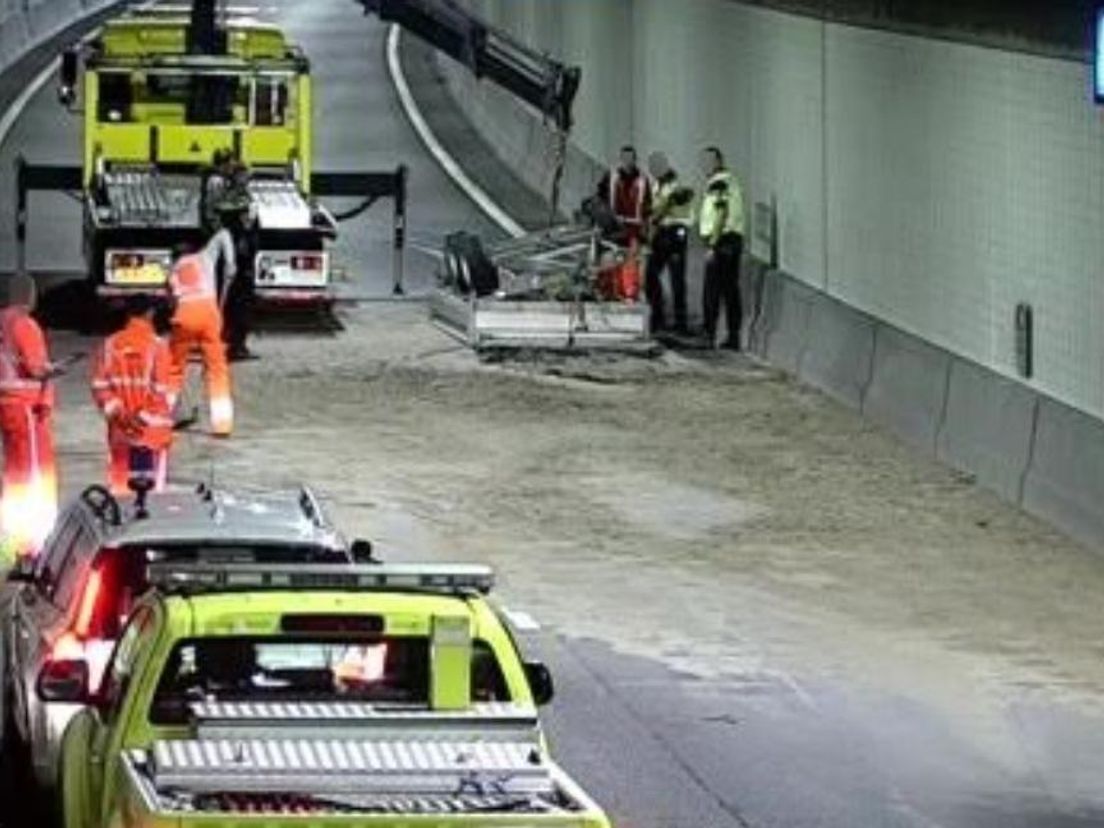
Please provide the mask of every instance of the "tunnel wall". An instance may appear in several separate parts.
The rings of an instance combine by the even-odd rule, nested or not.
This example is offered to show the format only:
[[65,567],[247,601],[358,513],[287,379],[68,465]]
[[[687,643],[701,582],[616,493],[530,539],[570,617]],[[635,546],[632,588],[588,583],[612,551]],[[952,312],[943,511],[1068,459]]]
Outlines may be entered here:
[[118,0],[0,0],[0,71],[7,69],[32,49],[82,18],[112,5]]
[[[1048,421],[1068,415],[1079,438],[1104,447],[1104,231],[1104,121],[1090,99],[1091,69],[1087,62],[857,26],[725,0],[465,0],[472,8],[527,42],[582,66],[584,77],[565,182],[565,205],[581,201],[622,142],[667,151],[680,169],[693,172],[698,147],[720,143],[745,184],[748,202],[777,204],[780,261],[764,283],[763,313],[779,315],[771,357],[1006,495],[1087,538],[1104,538],[1104,466],[1085,467],[1093,453],[1072,451],[1053,435]],[[475,126],[532,187],[547,193],[554,156],[549,133],[533,112],[444,59],[440,69]],[[1035,377],[1024,381],[1016,375],[1014,313],[1018,302],[1032,304],[1035,320]]]

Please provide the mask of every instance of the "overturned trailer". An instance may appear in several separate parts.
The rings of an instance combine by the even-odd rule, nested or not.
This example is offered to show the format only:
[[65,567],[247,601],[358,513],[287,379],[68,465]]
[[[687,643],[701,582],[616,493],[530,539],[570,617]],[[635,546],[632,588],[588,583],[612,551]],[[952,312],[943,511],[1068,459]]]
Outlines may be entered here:
[[575,225],[568,225],[485,246],[477,236],[463,232],[447,237],[437,287],[430,301],[431,316],[443,329],[479,350],[501,348],[585,350],[600,349],[647,351],[653,347],[649,327],[650,316],[647,305],[636,299],[637,289],[619,290],[616,282],[626,270],[641,272],[640,255],[604,238],[598,229]]

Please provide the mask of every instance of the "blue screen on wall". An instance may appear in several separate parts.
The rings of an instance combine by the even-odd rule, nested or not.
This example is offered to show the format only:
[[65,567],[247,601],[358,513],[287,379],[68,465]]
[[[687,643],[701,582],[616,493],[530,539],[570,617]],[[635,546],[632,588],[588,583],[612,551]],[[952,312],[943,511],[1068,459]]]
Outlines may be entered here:
[[1095,33],[1094,76],[1095,97],[1097,102],[1104,103],[1104,6],[1097,8]]

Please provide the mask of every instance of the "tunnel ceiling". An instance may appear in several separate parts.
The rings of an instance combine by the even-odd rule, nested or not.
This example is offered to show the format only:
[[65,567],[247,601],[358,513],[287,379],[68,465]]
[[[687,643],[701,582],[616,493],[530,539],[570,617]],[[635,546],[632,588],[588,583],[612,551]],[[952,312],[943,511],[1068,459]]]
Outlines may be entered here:
[[741,0],[753,4],[806,14],[846,23],[920,33],[1004,47],[1071,56],[1081,54],[1092,47],[1092,23],[1097,0],[945,0]]

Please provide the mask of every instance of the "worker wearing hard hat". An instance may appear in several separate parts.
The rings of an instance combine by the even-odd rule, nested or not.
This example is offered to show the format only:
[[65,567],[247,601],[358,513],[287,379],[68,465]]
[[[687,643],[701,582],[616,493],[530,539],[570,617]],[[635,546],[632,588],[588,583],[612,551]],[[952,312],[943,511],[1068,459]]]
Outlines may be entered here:
[[742,319],[742,308],[739,279],[744,245],[745,223],[743,195],[738,181],[733,173],[726,167],[723,155],[717,147],[709,147],[703,152],[702,161],[706,181],[701,203],[699,219],[699,233],[707,248],[703,294],[704,332],[709,345],[714,346],[722,299],[725,307],[728,335],[720,347],[739,351]]
[[111,492],[116,495],[126,494],[134,481],[146,480],[148,489],[162,490],[166,481],[168,452],[172,442],[171,361],[168,346],[157,334],[155,319],[158,309],[157,299],[145,294],[139,294],[128,298],[126,305],[126,322],[123,328],[105,340],[94,362],[92,380],[92,395],[107,423],[108,459],[108,481]]
[[52,419],[55,396],[52,381],[61,371],[50,361],[44,333],[31,314],[36,302],[36,285],[29,276],[15,275],[6,279],[6,303],[0,314],[0,428],[4,454],[3,487],[0,493],[0,527],[4,535],[4,545],[21,555],[33,554],[39,549],[53,528],[57,515],[57,484]]
[[176,308],[172,321],[170,341],[172,391],[174,400],[178,398],[183,387],[189,356],[198,349],[202,356],[209,407],[211,432],[216,436],[227,437],[233,431],[234,412],[229,365],[222,336],[222,316],[217,284],[217,269],[221,260],[228,283],[237,275],[236,258],[232,236],[228,230],[222,229],[215,233],[203,249],[193,253],[178,252],[169,281]]
[[651,307],[651,327],[654,332],[666,329],[665,301],[662,280],[663,271],[668,271],[674,307],[675,331],[682,334],[688,333],[686,282],[686,268],[688,241],[694,218],[693,189],[684,185],[664,154],[658,151],[649,157],[649,171],[653,179],[653,207],[651,217],[651,254],[648,261],[645,282],[646,294]]

